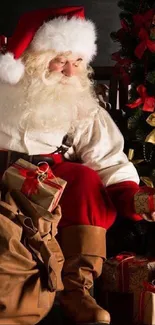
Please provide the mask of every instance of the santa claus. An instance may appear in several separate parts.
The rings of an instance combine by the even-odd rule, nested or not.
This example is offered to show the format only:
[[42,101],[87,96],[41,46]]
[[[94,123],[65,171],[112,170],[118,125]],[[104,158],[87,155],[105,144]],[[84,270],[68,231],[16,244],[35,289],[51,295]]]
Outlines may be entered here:
[[[63,273],[64,290],[61,295],[60,300],[66,314],[77,324],[110,324],[110,314],[100,307],[90,295],[89,291],[93,284],[94,279],[102,273],[102,265],[106,257],[106,231],[114,222],[117,214],[139,221],[142,217],[135,213],[133,202],[134,195],[139,189],[139,178],[133,165],[123,152],[123,137],[107,112],[100,107],[94,93],[93,85],[89,78],[91,70],[89,64],[96,53],[96,29],[92,22],[84,18],[84,10],[80,7],[49,9],[27,13],[22,16],[14,33],[7,41],[5,52],[0,55],[0,117],[0,151],[1,173],[11,163],[19,157],[35,162],[39,160],[50,161],[55,174],[68,182],[61,200],[62,216],[59,226],[59,234],[60,242],[65,258]],[[63,153],[59,154],[61,148]]]

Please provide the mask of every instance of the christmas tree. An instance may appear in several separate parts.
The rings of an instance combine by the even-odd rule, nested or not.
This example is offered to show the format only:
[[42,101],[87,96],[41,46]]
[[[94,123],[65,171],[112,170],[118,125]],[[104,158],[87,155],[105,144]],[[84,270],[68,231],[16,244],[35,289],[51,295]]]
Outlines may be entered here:
[[129,85],[129,100],[124,110],[125,116],[127,120],[127,132],[124,134],[126,146],[128,150],[129,157],[134,163],[142,180],[149,186],[155,186],[155,2],[151,0],[123,0],[118,2],[118,5],[121,10],[120,15],[121,28],[116,32],[111,32],[111,37],[114,41],[119,43],[120,47],[118,52],[112,54],[112,59],[116,61],[117,72],[119,68],[123,82]]

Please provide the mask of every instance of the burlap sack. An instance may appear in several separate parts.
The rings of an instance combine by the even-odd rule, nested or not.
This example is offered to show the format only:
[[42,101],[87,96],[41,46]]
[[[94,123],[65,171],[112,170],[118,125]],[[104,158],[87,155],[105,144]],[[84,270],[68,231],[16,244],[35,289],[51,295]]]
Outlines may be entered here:
[[[18,193],[15,193],[14,199],[8,194],[6,200],[8,203],[0,201],[0,324],[6,324],[10,325],[17,324],[36,324],[46,315],[51,308],[53,304],[56,292],[63,289],[63,285],[61,279],[61,272],[64,259],[60,248],[55,238],[57,224],[60,219],[60,211],[59,207],[55,210],[55,214],[51,214],[43,209],[40,212],[40,207],[32,206],[31,202],[23,197],[18,197]],[[27,211],[26,217],[19,209],[19,204],[21,209],[21,204],[27,206],[23,210]],[[53,232],[51,227],[54,222]],[[16,204],[19,200],[18,208]],[[15,204],[15,196],[17,200]]]

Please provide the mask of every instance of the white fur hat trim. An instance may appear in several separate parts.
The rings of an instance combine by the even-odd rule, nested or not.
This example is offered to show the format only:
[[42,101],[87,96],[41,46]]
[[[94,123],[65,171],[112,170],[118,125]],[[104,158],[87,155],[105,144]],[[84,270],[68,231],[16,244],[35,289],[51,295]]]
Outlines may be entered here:
[[71,51],[85,58],[87,62],[91,61],[96,53],[96,33],[94,24],[89,20],[81,19],[74,17],[68,19],[65,17],[60,17],[44,23],[38,30],[35,35],[31,43],[31,48],[36,51],[43,51],[47,50],[52,49],[59,53],[60,52],[64,52]]

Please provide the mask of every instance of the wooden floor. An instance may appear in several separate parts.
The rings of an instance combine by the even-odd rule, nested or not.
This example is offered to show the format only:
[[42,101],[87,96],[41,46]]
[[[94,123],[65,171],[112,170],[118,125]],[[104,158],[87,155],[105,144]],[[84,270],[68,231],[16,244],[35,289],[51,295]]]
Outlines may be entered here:
[[[95,282],[95,286],[91,289],[90,294],[95,297],[95,298],[97,302],[101,307],[106,309],[110,312],[112,320],[111,324],[109,325],[134,325],[132,321],[133,319],[131,315],[133,314],[132,311],[132,303],[131,305],[132,299],[132,295],[126,294],[125,293],[117,295],[113,294],[112,297],[113,299],[109,300],[110,302],[110,307],[113,306],[110,310],[104,305],[103,300],[103,295],[100,296],[98,293],[98,285],[101,283],[98,281],[99,282]],[[53,306],[49,314],[40,322],[36,325],[76,325],[72,321],[67,318],[62,309],[60,305],[59,297],[59,293],[57,293],[55,301]],[[124,303],[125,300],[125,305]],[[122,320],[124,319],[125,321]],[[136,324],[139,325],[141,324]]]
[[[39,323],[36,325],[76,325],[64,316],[63,311],[62,311],[60,306],[58,305],[54,305],[49,315],[43,320]],[[123,319],[122,321],[116,322],[111,323],[111,325],[134,325],[134,324],[123,322]]]
[[66,318],[60,306],[58,305],[54,305],[51,311],[42,321],[37,324],[38,325],[75,325]]

